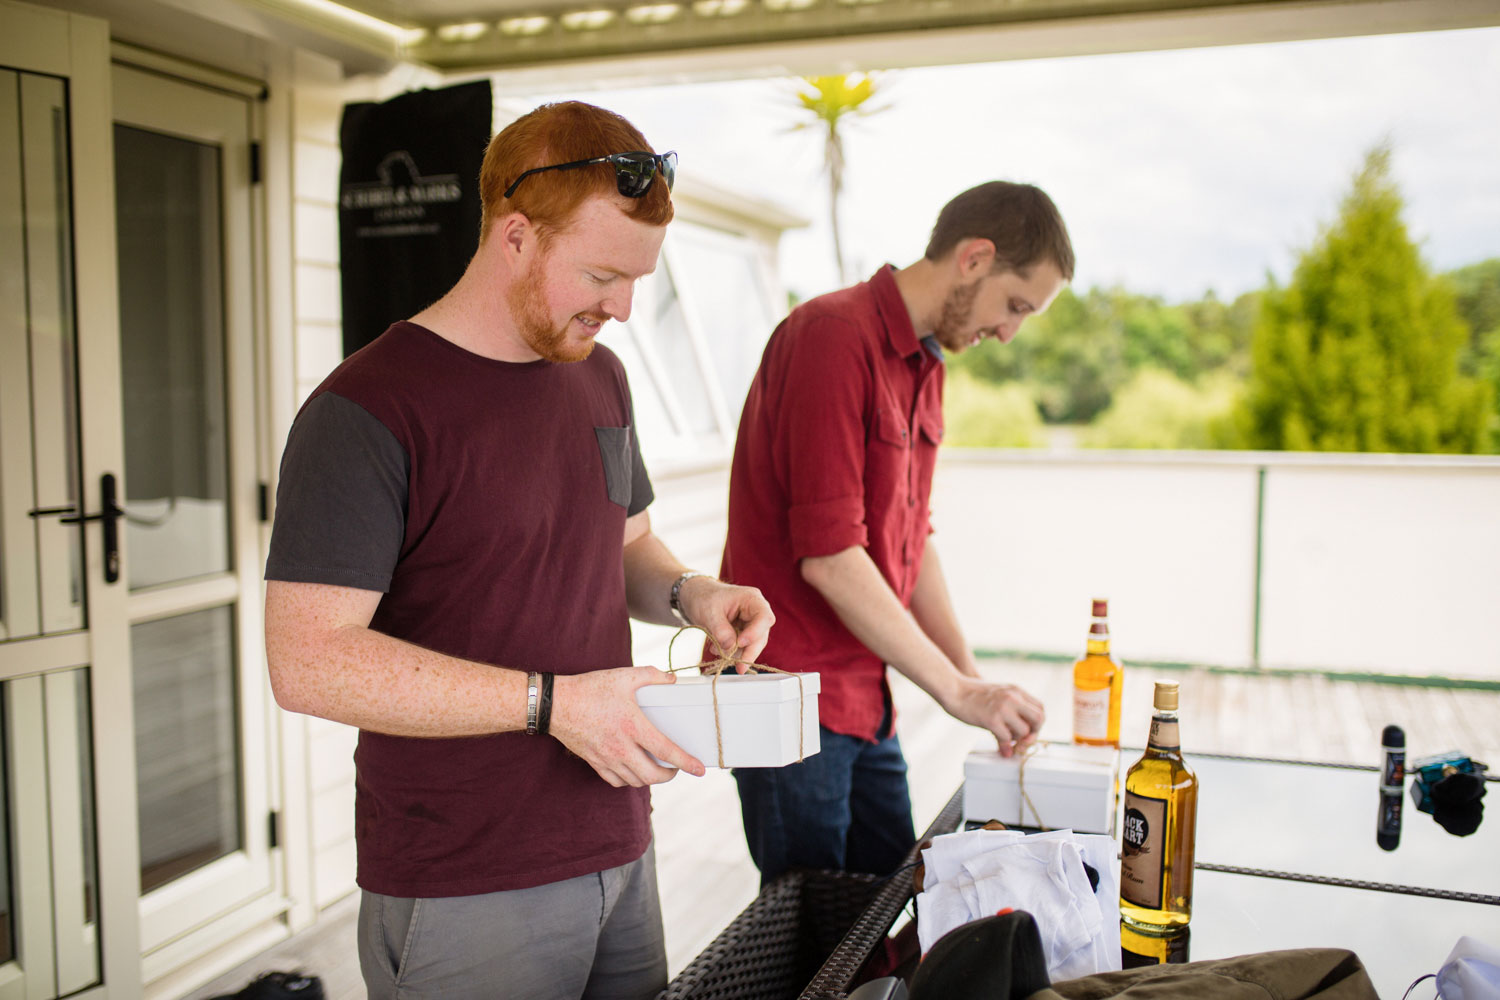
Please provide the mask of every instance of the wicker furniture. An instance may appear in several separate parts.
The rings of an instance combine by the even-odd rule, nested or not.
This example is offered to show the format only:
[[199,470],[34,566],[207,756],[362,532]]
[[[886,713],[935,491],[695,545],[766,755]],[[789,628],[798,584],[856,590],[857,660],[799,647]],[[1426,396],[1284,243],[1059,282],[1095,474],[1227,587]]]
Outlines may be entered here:
[[[701,953],[670,984],[657,1000],[844,1000],[873,953],[882,946],[887,934],[913,893],[913,883],[906,865],[892,878],[828,871],[791,871],[773,882]],[[920,839],[956,830],[961,816],[961,793],[956,793]],[[908,866],[917,860],[915,846],[907,857]]]

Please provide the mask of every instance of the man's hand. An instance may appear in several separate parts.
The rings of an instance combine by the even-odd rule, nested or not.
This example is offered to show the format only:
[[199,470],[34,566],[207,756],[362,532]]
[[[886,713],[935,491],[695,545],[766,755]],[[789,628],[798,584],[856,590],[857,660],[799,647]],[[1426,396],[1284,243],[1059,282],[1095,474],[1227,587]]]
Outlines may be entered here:
[[961,676],[952,703],[944,706],[949,713],[964,722],[987,729],[995,736],[1000,754],[1007,757],[1035,742],[1046,715],[1041,702],[1017,686],[997,683]]
[[556,675],[549,733],[587,763],[610,785],[641,787],[670,780],[678,771],[655,763],[653,756],[697,777],[706,774],[704,765],[665,737],[644,716],[635,699],[635,691],[646,685],[675,683],[675,676],[647,666],[590,671],[579,675]]
[[[689,620],[709,633],[724,652],[742,660],[755,661],[766,645],[775,616],[759,589],[728,584],[708,576],[692,578],[685,582],[679,596],[684,612]],[[737,665],[737,670],[742,673],[747,669],[742,665]]]

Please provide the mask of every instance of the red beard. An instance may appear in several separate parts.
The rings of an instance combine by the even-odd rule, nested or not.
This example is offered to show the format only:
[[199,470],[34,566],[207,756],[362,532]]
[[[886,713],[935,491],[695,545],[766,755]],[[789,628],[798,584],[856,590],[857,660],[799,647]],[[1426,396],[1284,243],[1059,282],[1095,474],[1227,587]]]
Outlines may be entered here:
[[[544,360],[555,363],[565,363],[581,361],[587,358],[593,350],[594,342],[591,338],[578,345],[569,345],[567,336],[571,319],[558,329],[551,325],[539,275],[545,260],[545,255],[536,258],[531,267],[507,292],[507,301],[519,333],[526,344]],[[610,317],[589,313],[578,315],[603,323]]]

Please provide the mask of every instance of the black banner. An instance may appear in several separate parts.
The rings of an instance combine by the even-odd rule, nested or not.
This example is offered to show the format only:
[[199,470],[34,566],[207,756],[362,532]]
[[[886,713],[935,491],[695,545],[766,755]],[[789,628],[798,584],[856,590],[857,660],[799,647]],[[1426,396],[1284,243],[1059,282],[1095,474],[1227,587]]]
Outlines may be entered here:
[[342,282],[343,349],[346,356],[373,340],[393,322],[407,318],[436,300],[455,284],[477,248],[481,213],[478,178],[492,123],[491,87],[487,80],[447,88],[412,92],[381,103],[346,104],[342,118],[339,216]]

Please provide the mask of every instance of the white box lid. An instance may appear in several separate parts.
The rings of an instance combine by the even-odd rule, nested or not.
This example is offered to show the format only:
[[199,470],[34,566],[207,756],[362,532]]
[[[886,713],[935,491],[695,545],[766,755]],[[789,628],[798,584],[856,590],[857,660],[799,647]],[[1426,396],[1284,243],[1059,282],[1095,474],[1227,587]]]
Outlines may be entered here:
[[[1117,748],[1063,743],[1044,743],[1026,761],[1026,780],[1030,783],[1057,785],[1093,785],[1104,779],[1112,780],[1117,771],[1120,752]],[[1020,768],[1022,756],[1002,757],[996,750],[977,750],[969,752],[964,764],[965,780],[1016,781]]]
[[714,679],[707,675],[679,673],[675,684],[645,685],[636,691],[638,704],[645,707],[712,705],[715,697],[720,704],[749,704],[795,702],[799,699],[799,676],[801,696],[812,698],[820,692],[820,675],[815,672],[796,674],[756,673],[738,674],[727,671],[718,676],[717,692],[711,689]]

